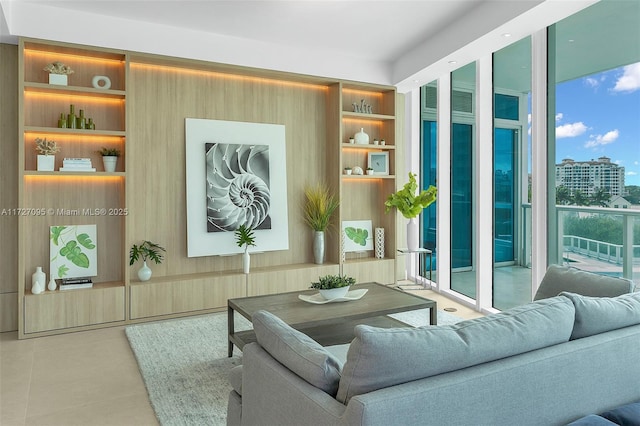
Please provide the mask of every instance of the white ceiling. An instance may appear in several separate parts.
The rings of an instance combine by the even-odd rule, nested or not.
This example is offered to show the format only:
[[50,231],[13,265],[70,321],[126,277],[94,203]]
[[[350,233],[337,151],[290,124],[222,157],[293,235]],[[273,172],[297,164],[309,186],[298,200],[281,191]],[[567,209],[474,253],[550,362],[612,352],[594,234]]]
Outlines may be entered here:
[[[0,35],[2,42],[15,42],[18,36],[40,38],[270,69],[385,84],[397,85],[400,91],[407,91],[453,69],[542,28],[591,4],[596,0],[485,0],[305,1],[202,1],[0,0]],[[504,31],[514,34],[510,41],[501,36]],[[459,65],[448,64],[453,57]]]

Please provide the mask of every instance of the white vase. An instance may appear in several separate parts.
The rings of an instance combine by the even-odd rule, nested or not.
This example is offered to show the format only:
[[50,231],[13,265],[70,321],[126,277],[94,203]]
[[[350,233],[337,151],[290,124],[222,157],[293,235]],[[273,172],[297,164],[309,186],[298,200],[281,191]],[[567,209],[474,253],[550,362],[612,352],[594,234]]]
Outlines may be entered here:
[[147,281],[151,278],[152,272],[152,271],[147,265],[145,260],[142,267],[138,270],[138,278],[142,281]]
[[55,155],[37,155],[37,171],[54,171],[55,167]]
[[323,264],[325,255],[325,235],[324,231],[314,231],[313,249],[314,259],[315,264]]
[[44,272],[42,271],[42,267],[38,266],[35,271],[32,275],[32,281],[31,292],[34,294],[42,294],[45,290],[46,276]]
[[365,133],[363,128],[361,128],[360,132],[359,132],[354,135],[355,143],[358,144],[369,144],[369,134]]
[[343,297],[348,293],[350,287],[349,286],[345,286],[345,287],[329,289],[319,290],[319,292],[323,298],[327,300],[331,300]]
[[118,158],[117,156],[103,156],[103,163],[105,172],[115,172]]
[[243,271],[245,274],[249,274],[250,268],[250,255],[247,249],[245,251],[243,254],[242,263],[243,261]]
[[414,251],[418,250],[419,246],[419,227],[418,223],[417,218],[413,218],[408,221],[407,227],[407,245],[409,250]]
[[47,289],[51,291],[55,291],[57,287],[57,284],[52,275],[49,282]]

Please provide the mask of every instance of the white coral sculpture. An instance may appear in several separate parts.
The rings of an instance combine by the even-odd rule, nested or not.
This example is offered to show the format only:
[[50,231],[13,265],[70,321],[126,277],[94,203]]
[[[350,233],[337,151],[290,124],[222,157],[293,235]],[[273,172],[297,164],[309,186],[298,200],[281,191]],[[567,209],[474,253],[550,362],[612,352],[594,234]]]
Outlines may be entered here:
[[42,155],[53,155],[60,150],[55,141],[46,139],[36,138],[35,141],[36,146],[36,150]]
[[62,62],[57,61],[47,65],[43,70],[47,71],[52,74],[54,74],[69,75],[74,73],[74,70],[70,67],[62,63]]

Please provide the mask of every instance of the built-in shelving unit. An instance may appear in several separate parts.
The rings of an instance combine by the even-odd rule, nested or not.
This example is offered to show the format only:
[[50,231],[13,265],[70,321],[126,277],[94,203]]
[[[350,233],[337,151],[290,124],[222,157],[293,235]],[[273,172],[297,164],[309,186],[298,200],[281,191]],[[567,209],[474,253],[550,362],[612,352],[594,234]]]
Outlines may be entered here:
[[[19,47],[19,75],[20,85],[19,108],[19,206],[40,213],[23,215],[19,219],[19,337],[29,337],[123,323],[126,319],[125,285],[127,279],[125,239],[126,215],[119,213],[126,211],[125,197],[126,189],[126,90],[127,56],[125,52],[26,39],[21,39]],[[95,224],[97,228],[98,274],[91,289],[47,291],[39,295],[31,294],[31,273],[40,265],[50,279],[49,227],[54,226]],[[56,141],[60,151],[56,156],[54,171],[37,171],[35,138],[45,138]],[[65,117],[73,103],[76,115],[81,110],[96,123],[95,130],[56,127],[61,114]],[[48,72],[42,70],[47,64],[56,61],[63,62],[74,70],[66,86],[48,84]],[[97,152],[101,147],[118,148],[122,153],[116,172],[103,172],[102,157]],[[90,158],[96,172],[61,172],[63,158]],[[112,85],[110,89],[97,89],[92,86],[92,78],[97,75],[108,76]]]
[[[384,283],[395,282],[395,214],[384,214],[384,200],[396,187],[396,93],[394,88],[130,52],[22,38],[19,45],[19,169],[18,205],[22,208],[44,209],[47,214],[18,217],[18,295],[19,339],[226,310],[227,299],[305,289],[320,276],[341,273],[355,277],[358,282],[378,281]],[[185,161],[185,119],[192,117],[235,121],[284,124],[286,131],[286,160],[278,159],[287,170],[287,198],[289,222],[289,250],[253,253],[250,274],[242,274],[240,256],[186,256]],[[31,274],[41,265],[49,278],[49,230],[51,226],[93,224],[97,225],[98,273],[92,288],[31,294]],[[335,219],[336,227],[327,234],[325,264],[313,264],[313,232],[303,222],[300,209],[305,186],[326,181],[342,201]],[[373,250],[342,255],[340,227],[343,220],[371,220],[373,227],[385,228],[385,259],[376,258]],[[140,264],[129,265],[129,247],[144,240],[155,241],[168,249],[162,265],[151,264],[152,280],[140,282],[135,274]],[[61,151],[56,155],[55,171],[37,171],[35,138],[55,139]],[[348,165],[366,169],[369,153],[386,153],[389,158],[389,174],[344,176],[341,170]],[[95,130],[56,127],[61,114],[67,115],[71,103],[97,124]],[[66,86],[50,85],[44,66],[57,60],[75,69]],[[90,158],[97,172],[59,172],[65,157]],[[103,147],[116,148],[122,152],[115,172],[104,172],[101,156],[96,152]],[[372,140],[385,139],[385,145],[354,145],[348,139],[363,127]],[[351,104],[363,99],[372,106],[372,114],[353,112]],[[92,78],[106,75],[111,81],[110,89],[93,88]],[[102,209],[112,210],[123,214],[81,214]]]

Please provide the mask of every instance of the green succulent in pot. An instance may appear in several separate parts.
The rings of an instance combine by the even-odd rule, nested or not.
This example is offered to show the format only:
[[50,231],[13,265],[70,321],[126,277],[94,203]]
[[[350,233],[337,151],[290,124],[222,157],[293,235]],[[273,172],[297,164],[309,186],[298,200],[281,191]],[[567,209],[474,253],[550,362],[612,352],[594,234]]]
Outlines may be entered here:
[[312,282],[311,287],[312,288],[320,290],[325,290],[346,287],[356,284],[356,280],[352,277],[337,275],[327,275],[323,277],[319,277],[319,280],[316,282]]

